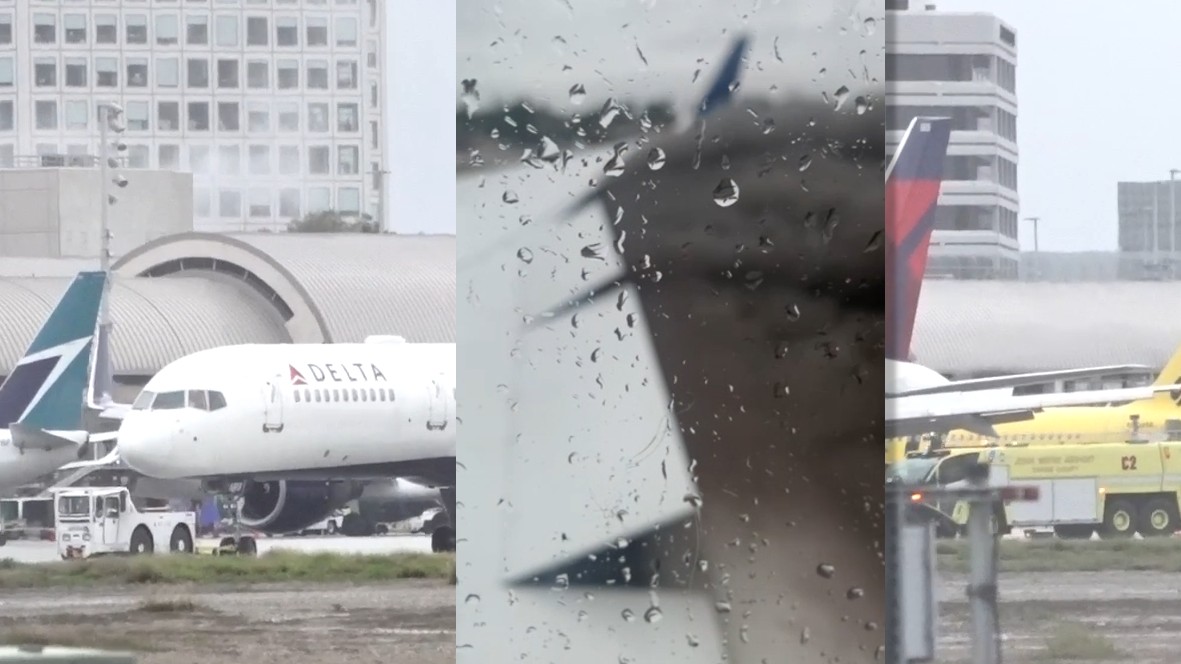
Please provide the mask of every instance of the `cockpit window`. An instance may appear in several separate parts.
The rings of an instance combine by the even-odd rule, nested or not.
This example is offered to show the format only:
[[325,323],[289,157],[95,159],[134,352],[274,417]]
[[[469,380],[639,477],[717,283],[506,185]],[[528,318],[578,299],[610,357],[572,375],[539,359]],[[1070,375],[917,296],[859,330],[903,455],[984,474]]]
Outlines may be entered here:
[[173,391],[171,392],[164,392],[157,395],[152,403],[151,409],[155,410],[180,409],[185,407],[186,404],[185,391]]
[[226,407],[226,401],[224,396],[221,392],[213,391],[208,391],[208,402],[209,410],[217,410]]
[[203,390],[188,390],[188,406],[192,408],[203,410],[208,410],[208,402],[206,396],[206,392]]
[[155,396],[154,392],[143,390],[137,397],[134,402],[132,408],[135,410],[145,410],[149,409]]

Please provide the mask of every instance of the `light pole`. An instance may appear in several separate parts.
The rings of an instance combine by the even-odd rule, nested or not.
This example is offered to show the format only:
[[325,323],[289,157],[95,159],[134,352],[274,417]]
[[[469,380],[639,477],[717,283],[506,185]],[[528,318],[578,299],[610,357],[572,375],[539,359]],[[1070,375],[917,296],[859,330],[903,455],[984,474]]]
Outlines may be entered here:
[[1033,228],[1034,252],[1036,254],[1039,250],[1038,223],[1040,221],[1040,217],[1034,216],[1026,217],[1023,220],[1032,222]]
[[99,332],[95,350],[96,359],[94,382],[101,393],[94,395],[100,402],[91,405],[100,408],[113,400],[113,372],[110,363],[110,339],[112,324],[110,318],[109,305],[111,286],[110,263],[111,253],[110,244],[109,209],[118,199],[108,191],[110,183],[124,189],[128,183],[127,179],[116,171],[112,178],[111,171],[119,166],[118,160],[111,155],[112,146],[116,152],[126,151],[127,147],[121,140],[116,140],[113,146],[108,140],[108,133],[122,134],[126,129],[123,108],[116,103],[100,102],[98,106],[100,138],[100,268],[106,275],[104,290],[100,305]]

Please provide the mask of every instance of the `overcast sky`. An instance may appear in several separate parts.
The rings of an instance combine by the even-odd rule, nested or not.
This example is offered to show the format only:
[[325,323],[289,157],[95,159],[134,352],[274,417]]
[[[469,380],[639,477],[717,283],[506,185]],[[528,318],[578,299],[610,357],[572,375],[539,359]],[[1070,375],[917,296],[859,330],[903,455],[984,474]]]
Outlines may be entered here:
[[404,233],[455,233],[455,112],[456,8],[454,0],[381,0],[387,4],[386,77],[387,128],[386,225],[389,230]]
[[[699,95],[737,33],[757,23],[760,38],[751,44],[753,58],[742,83],[744,90],[771,90],[814,81],[815,95],[825,89],[830,94],[862,73],[871,59],[881,59],[881,38],[865,40],[864,32],[881,30],[884,13],[880,0],[838,0],[832,3],[809,0],[676,0],[503,0],[493,3],[476,0],[459,0],[458,45],[456,95],[460,92],[459,80],[476,78],[482,106],[529,97],[572,112],[595,107],[610,97],[643,101],[673,96],[678,99]],[[869,52],[860,57],[846,44],[834,48],[833,24],[846,27],[842,40],[862,40]],[[576,84],[583,85],[588,96],[580,108],[570,104],[569,89]],[[694,83],[694,73],[702,68],[701,78]]]
[[[1018,54],[1017,68],[1020,217],[1039,216],[1039,245],[1043,251],[1116,250],[1117,222],[1116,182],[1122,180],[1168,180],[1170,168],[1181,168],[1181,125],[1171,92],[1171,64],[1181,60],[1181,41],[1177,37],[1177,26],[1181,24],[1181,3],[1165,0],[1136,0],[1133,10],[1121,11],[1117,4],[1103,4],[1104,11],[1079,10],[1086,4],[1064,0],[934,0],[939,8],[954,11],[987,11],[1009,23],[1017,32]],[[1032,229],[1023,223],[1021,242],[1024,250],[1032,249]]]

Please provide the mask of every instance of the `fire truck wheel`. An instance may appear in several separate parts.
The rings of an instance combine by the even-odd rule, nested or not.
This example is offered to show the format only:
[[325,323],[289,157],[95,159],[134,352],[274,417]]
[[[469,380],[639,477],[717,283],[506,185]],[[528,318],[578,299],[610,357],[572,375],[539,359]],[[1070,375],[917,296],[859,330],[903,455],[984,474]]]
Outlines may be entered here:
[[1108,499],[1106,503],[1104,520],[1100,529],[1101,538],[1108,539],[1128,538],[1133,536],[1136,530],[1137,516],[1135,506],[1132,502],[1125,499]]
[[174,553],[193,553],[194,549],[193,544],[193,539],[188,528],[183,525],[177,525],[172,532],[170,539],[170,551]]
[[1143,507],[1140,514],[1139,532],[1145,537],[1152,537],[1171,536],[1177,530],[1176,503],[1160,498],[1149,500]]
[[150,554],[154,553],[154,543],[150,532],[147,527],[140,525],[133,531],[130,543],[130,551],[133,555]]

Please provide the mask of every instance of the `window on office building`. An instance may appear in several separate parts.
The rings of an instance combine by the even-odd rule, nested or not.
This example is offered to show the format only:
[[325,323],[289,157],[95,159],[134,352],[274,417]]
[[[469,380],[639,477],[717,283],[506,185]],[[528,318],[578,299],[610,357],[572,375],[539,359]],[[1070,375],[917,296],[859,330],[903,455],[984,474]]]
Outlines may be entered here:
[[326,103],[308,103],[308,130],[311,132],[324,133],[329,131],[329,105]]
[[240,162],[240,151],[238,145],[225,145],[218,148],[218,173],[222,175],[239,175],[241,171]]
[[358,88],[358,64],[354,61],[338,61],[336,69],[336,88],[342,90],[353,90]]
[[345,132],[359,132],[358,105],[354,103],[339,103],[337,107],[337,117],[338,131]]
[[56,87],[56,58],[50,57],[39,57],[34,59],[34,76],[35,86],[40,87]]
[[269,175],[271,170],[270,157],[270,147],[265,145],[253,145],[248,148],[249,171],[252,175]]
[[64,62],[65,66],[65,85],[68,87],[84,87],[88,86],[87,77],[87,59],[83,57],[67,57]]
[[247,121],[248,131],[252,133],[265,133],[270,131],[270,108],[268,102],[248,102],[247,109]]
[[147,45],[148,39],[147,16],[143,14],[129,14],[125,16],[125,23],[126,43],[134,45]]
[[189,102],[187,106],[188,120],[188,129],[196,131],[209,131],[209,102]]
[[87,130],[90,111],[90,105],[88,101],[84,100],[69,100],[65,102],[65,124],[67,130]]
[[180,166],[180,146],[171,144],[162,144],[158,146],[158,158],[159,168],[166,170],[179,170]]
[[325,146],[308,146],[308,173],[314,175],[326,175],[330,174],[330,154],[329,147]]
[[9,57],[0,57],[0,88],[13,87],[15,83],[15,71],[13,58]]
[[277,61],[277,87],[280,89],[293,89],[298,88],[299,82],[299,64],[297,60],[289,59],[282,59]]
[[247,83],[249,88],[254,89],[265,89],[269,87],[269,64],[264,61],[249,61],[247,64]]
[[337,192],[337,210],[341,212],[350,213],[359,213],[361,207],[360,202],[360,190],[355,187],[340,187]]
[[300,175],[300,154],[298,146],[290,145],[285,145],[279,147],[279,175]]
[[101,87],[118,87],[118,62],[117,58],[109,57],[100,57],[95,59],[96,75],[96,86]]
[[148,83],[148,58],[128,58],[127,63],[127,87],[147,87]]
[[157,128],[161,131],[179,131],[180,127],[180,117],[179,102],[173,101],[159,101],[157,108]]
[[237,47],[239,43],[238,25],[238,17],[231,15],[221,15],[216,18],[216,45],[220,47]]
[[335,24],[335,37],[336,45],[342,47],[355,47],[358,42],[358,31],[357,20],[353,17],[337,17]]
[[322,212],[331,209],[331,192],[329,188],[325,187],[311,187],[307,189],[307,209],[308,213]]
[[0,45],[11,45],[13,42],[13,16],[10,14],[0,14]]
[[56,15],[48,13],[34,13],[33,17],[34,31],[34,42],[38,44],[56,44]]
[[157,14],[155,24],[156,43],[159,45],[175,45],[179,43],[179,17],[175,14]]
[[298,219],[300,216],[300,193],[298,189],[290,188],[286,188],[279,191],[279,216],[288,219]]
[[212,167],[210,151],[210,147],[203,145],[189,145],[189,165],[190,171],[196,174],[206,174],[211,172]]
[[246,22],[247,42],[247,46],[267,46],[269,41],[269,32],[268,19],[265,17],[248,17]]
[[86,15],[82,14],[69,13],[64,15],[63,20],[65,42],[68,44],[84,44],[87,40],[87,19]]
[[96,44],[116,44],[118,40],[117,19],[116,15],[112,14],[97,14],[94,16],[95,28],[95,40]]
[[285,16],[275,18],[276,34],[276,45],[282,47],[293,47],[299,45],[298,34],[298,22],[296,18]]
[[58,114],[56,101],[48,100],[37,101],[34,103],[35,121],[35,128],[39,130],[54,130],[58,129]]
[[271,217],[271,211],[270,190],[261,188],[252,188],[249,193],[249,215],[252,217]]
[[209,33],[208,16],[200,15],[187,15],[185,20],[186,24],[186,43],[189,45],[208,45],[209,41]]
[[130,168],[141,169],[145,169],[150,167],[150,149],[145,145],[131,145],[128,150],[128,164]]
[[217,104],[218,114],[218,127],[220,131],[225,131],[236,132],[240,130],[240,111],[238,102],[220,102]]
[[148,131],[150,127],[149,122],[149,102],[140,100],[134,100],[126,102],[126,122],[127,130],[132,131]]
[[156,58],[156,66],[157,86],[167,88],[176,88],[179,84],[179,58]]
[[194,204],[194,213],[196,217],[208,218],[211,214],[211,206],[210,202],[211,192],[208,188],[194,188],[193,196]]
[[325,60],[309,60],[307,63],[306,88],[311,89],[328,89],[329,85],[328,68],[328,62]]
[[358,173],[359,167],[359,148],[356,146],[338,146],[338,174],[343,175],[354,175]]
[[327,18],[322,16],[311,16],[306,19],[306,45],[310,47],[317,46],[328,46],[328,35]]
[[279,130],[285,132],[298,132],[300,129],[299,114],[299,105],[295,102],[279,102],[277,106]]
[[205,59],[191,58],[187,60],[187,88],[205,88],[209,87],[209,61]]
[[8,100],[0,101],[0,131],[13,131],[15,124],[15,107],[13,102]]
[[219,216],[226,218],[236,218],[242,216],[242,209],[241,192],[237,190],[221,190],[218,195],[219,197]]
[[217,62],[218,88],[229,89],[237,89],[239,86],[239,61],[235,59],[219,59]]

